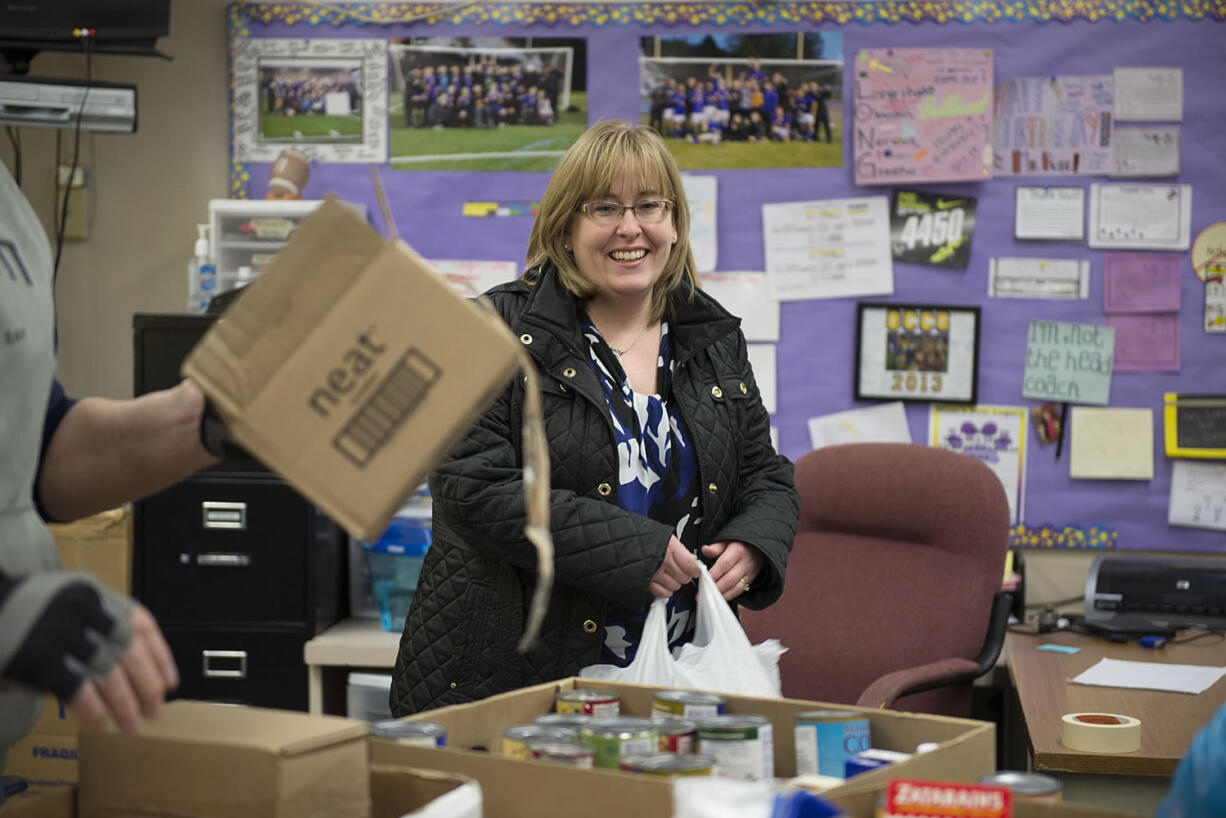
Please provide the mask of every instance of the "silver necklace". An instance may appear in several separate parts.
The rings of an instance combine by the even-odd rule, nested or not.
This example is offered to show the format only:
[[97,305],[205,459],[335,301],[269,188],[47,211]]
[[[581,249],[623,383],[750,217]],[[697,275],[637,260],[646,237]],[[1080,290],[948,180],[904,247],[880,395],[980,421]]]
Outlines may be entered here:
[[629,345],[623,348],[613,347],[610,343],[609,347],[613,353],[620,357],[631,350],[637,343],[645,333],[650,323],[644,326]]

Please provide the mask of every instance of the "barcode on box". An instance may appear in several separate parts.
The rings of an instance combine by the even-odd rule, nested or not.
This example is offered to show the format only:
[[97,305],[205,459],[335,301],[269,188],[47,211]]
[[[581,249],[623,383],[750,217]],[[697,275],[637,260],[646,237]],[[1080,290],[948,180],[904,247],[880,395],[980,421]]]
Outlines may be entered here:
[[386,377],[333,439],[333,447],[359,468],[364,468],[388,442],[422,401],[441,374],[441,369],[431,360],[413,347],[394,366]]

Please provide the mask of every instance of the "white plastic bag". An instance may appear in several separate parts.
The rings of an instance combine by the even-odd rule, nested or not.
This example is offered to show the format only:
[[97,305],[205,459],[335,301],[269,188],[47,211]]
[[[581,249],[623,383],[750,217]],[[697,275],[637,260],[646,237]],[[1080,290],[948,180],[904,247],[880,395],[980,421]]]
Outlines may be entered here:
[[670,653],[667,644],[666,599],[656,599],[650,608],[634,660],[625,668],[604,664],[591,665],[580,670],[581,677],[675,688],[692,688],[732,694],[777,698],[781,696],[778,668],[779,657],[786,650],[774,638],[753,646],[704,566],[700,565],[695,637],[693,642],[680,646],[675,656]]

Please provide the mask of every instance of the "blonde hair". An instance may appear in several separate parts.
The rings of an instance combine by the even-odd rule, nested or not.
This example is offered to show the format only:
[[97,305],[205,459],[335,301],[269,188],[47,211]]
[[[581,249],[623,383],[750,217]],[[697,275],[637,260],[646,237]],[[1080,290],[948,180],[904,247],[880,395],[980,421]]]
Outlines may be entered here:
[[664,317],[669,295],[687,281],[696,290],[700,285],[689,240],[690,215],[677,164],[661,137],[649,128],[620,120],[605,120],[589,128],[564,154],[552,176],[542,198],[529,240],[527,255],[528,270],[551,261],[556,266],[562,285],[579,298],[586,300],[596,294],[597,289],[578,268],[572,255],[565,249],[566,235],[580,205],[604,197],[619,179],[626,177],[636,189],[658,191],[673,202],[672,217],[678,240],[672,246],[662,274],[653,287],[650,315],[653,321]]

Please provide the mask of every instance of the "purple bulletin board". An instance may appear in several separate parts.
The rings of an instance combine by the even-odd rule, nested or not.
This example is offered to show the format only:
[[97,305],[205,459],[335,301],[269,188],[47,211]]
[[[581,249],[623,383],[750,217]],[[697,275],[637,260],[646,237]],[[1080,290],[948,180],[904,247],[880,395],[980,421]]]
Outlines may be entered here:
[[[615,117],[638,120],[641,110],[639,71],[640,37],[841,30],[845,67],[860,49],[911,47],[992,49],[996,83],[1028,76],[1110,75],[1115,66],[1166,66],[1183,68],[1184,110],[1180,175],[1139,182],[1190,184],[1193,188],[1191,235],[1226,217],[1226,116],[1220,83],[1226,66],[1226,0],[1087,0],[843,2],[839,3],[473,4],[358,3],[349,5],[235,4],[228,8],[232,55],[247,38],[386,40],[409,37],[585,38],[588,122]],[[1018,185],[1080,185],[1114,181],[1103,177],[1004,177],[976,183],[912,186],[946,196],[975,196],[979,203],[968,269],[959,271],[894,262],[895,294],[884,301],[979,306],[982,318],[978,401],[986,405],[1033,406],[1021,393],[1027,334],[1031,319],[1103,325],[1103,253],[1079,243],[1020,242],[1014,239],[1014,188]],[[1226,336],[1202,332],[1204,287],[1180,252],[1179,371],[1115,372],[1109,406],[1154,409],[1154,479],[1147,481],[1070,480],[1068,440],[1058,462],[1054,446],[1039,447],[1031,426],[1023,522],[1013,531],[1015,545],[1043,548],[1110,548],[1199,552],[1226,551],[1224,532],[1167,526],[1171,463],[1162,450],[1163,392],[1226,393]],[[426,257],[523,261],[532,221],[529,207],[503,218],[464,217],[465,202],[532,202],[540,198],[550,174],[540,171],[393,171],[385,161],[379,168],[400,236]],[[856,298],[784,302],[777,354],[778,410],[774,417],[782,453],[795,460],[810,449],[807,419],[872,403],[853,400]],[[718,270],[763,270],[762,204],[889,194],[889,186],[859,187],[853,184],[851,138],[844,138],[842,167],[704,170],[718,179]],[[1091,282],[1088,300],[993,299],[987,296],[990,257],[1073,258],[1090,262]],[[366,204],[375,227],[384,227],[366,166],[320,162],[313,167],[308,196],[330,193]],[[264,198],[270,162],[231,162],[231,196]],[[927,404],[906,404],[913,440],[926,443]],[[846,69],[832,105],[850,115],[853,76]],[[250,91],[231,86],[234,98]]]

